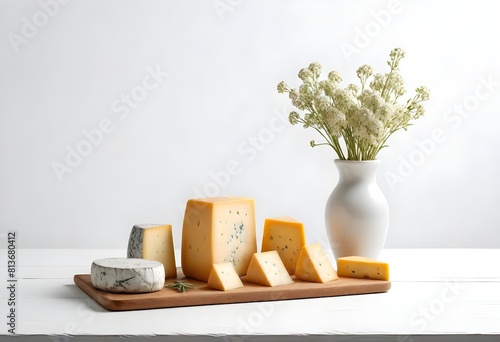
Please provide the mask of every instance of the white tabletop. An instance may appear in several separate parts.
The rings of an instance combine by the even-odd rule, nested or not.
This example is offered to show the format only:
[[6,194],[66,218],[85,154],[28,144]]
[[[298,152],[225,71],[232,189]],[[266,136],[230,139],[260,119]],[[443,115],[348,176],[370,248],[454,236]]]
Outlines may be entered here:
[[[224,336],[248,335],[257,337],[268,336],[294,336],[307,335],[316,336],[353,334],[374,335],[401,335],[400,340],[406,342],[405,335],[450,334],[500,334],[500,250],[484,249],[388,249],[383,251],[379,259],[390,263],[392,287],[387,293],[255,303],[216,305],[118,312],[107,311],[91,299],[72,282],[74,274],[89,274],[92,260],[100,258],[125,256],[125,250],[62,250],[19,249],[17,253],[16,334],[29,335],[49,335],[52,341],[63,341],[66,335],[93,335],[106,336],[127,335]],[[0,340],[9,335],[7,321],[9,295],[6,262],[7,250],[0,250],[1,305]]]

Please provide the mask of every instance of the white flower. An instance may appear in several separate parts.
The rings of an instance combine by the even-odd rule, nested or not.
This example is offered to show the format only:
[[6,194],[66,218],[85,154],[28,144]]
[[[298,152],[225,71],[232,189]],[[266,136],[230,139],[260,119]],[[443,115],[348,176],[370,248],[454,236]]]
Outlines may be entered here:
[[298,76],[301,80],[305,82],[312,78],[313,77],[313,73],[308,69],[306,68],[304,68],[300,70]]
[[319,63],[315,62],[314,62],[310,64],[308,68],[312,73],[315,78],[317,78],[320,76],[322,67]]
[[331,71],[328,75],[328,80],[334,84],[339,83],[342,81],[342,78],[340,74],[336,71]]
[[289,90],[289,88],[287,84],[283,81],[282,81],[277,85],[277,89],[278,93],[282,93],[290,91]]
[[353,84],[350,84],[345,88],[349,91],[355,96],[357,96],[357,95],[359,91],[359,87],[357,85]]
[[296,89],[291,89],[289,93],[289,97],[291,100],[293,105],[299,109],[301,110],[305,110],[305,104],[303,100],[300,95],[299,91]]
[[299,121],[300,117],[298,113],[294,111],[291,111],[289,115],[289,122],[293,125],[297,124]]
[[416,90],[415,91],[418,96],[420,96],[420,97],[422,101],[426,101],[429,100],[430,96],[430,92],[428,88],[424,86],[423,86],[416,88]]
[[383,123],[374,116],[373,112],[366,108],[361,108],[353,113],[352,121],[357,124],[352,126],[353,135],[362,142],[371,146],[377,147],[382,141],[381,140],[384,134],[384,127]]
[[[429,100],[430,94],[426,87],[420,87],[415,90],[415,95],[402,104],[397,103],[399,98],[405,94],[404,81],[399,71],[399,63],[406,53],[398,48],[391,51],[388,63],[390,67],[389,72],[384,74],[379,73],[374,74],[372,66],[363,65],[357,69],[356,73],[361,83],[361,87],[351,84],[344,88],[340,86],[342,78],[337,71],[331,71],[326,80],[319,80],[321,72],[321,65],[316,62],[309,64],[308,68],[301,69],[298,75],[303,82],[298,88],[290,89],[284,81],[278,84],[277,89],[279,93],[288,93],[292,104],[297,108],[305,112],[303,118],[296,112],[291,112],[289,118],[290,124],[302,123],[304,128],[312,127],[321,134],[325,141],[321,143],[311,142],[311,146],[328,145],[334,149],[340,159],[363,160],[374,160],[380,149],[386,146],[386,141],[391,134],[401,129],[406,129],[411,125],[411,121],[417,119],[423,115],[425,110],[421,102]],[[344,143],[339,143],[342,138]]]
[[340,88],[336,88],[331,96],[333,100],[336,107],[340,110],[345,112],[348,111],[351,107],[356,106],[356,99],[351,92]]
[[331,106],[327,112],[326,110],[324,117],[331,134],[335,135],[340,135],[346,123],[346,119],[345,114],[336,108],[332,106]]
[[370,84],[370,88],[381,93],[385,84],[386,80],[386,76],[381,74],[375,74],[371,83]]

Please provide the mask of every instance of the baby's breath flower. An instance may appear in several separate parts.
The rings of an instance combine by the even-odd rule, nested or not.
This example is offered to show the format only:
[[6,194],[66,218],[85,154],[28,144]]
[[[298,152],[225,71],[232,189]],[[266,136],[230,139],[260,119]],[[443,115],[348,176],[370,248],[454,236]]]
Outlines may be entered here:
[[401,59],[405,57],[405,51],[400,48],[394,48],[390,53],[390,61],[387,62],[390,67],[394,69],[396,69],[399,67],[399,63]]
[[342,81],[342,78],[340,74],[336,71],[331,71],[328,75],[328,80],[334,84],[339,83]]
[[413,120],[415,120],[421,117],[425,112],[425,110],[422,104],[421,103],[417,103],[415,106],[415,111],[412,117]]
[[300,70],[298,76],[301,80],[305,82],[312,78],[313,76],[313,74],[310,69],[304,68]]
[[333,82],[325,80],[324,80],[320,82],[319,81],[318,88],[324,92],[326,96],[332,97],[334,92],[337,87],[336,86]]
[[297,124],[299,121],[300,117],[298,113],[294,111],[291,111],[289,115],[289,122],[293,125]]
[[317,127],[320,123],[317,116],[313,113],[306,113],[304,117],[304,128],[311,127]]
[[310,64],[308,68],[312,73],[315,78],[317,78],[320,76],[322,67],[318,62],[314,62]]
[[319,113],[323,113],[327,111],[331,107],[330,102],[326,97],[322,96],[320,97],[315,97],[313,102],[315,107]]
[[375,74],[371,83],[370,84],[370,88],[380,93],[382,92],[384,85],[386,81],[386,76],[381,74]]
[[334,107],[330,107],[328,111],[325,112],[324,117],[324,121],[325,121],[330,133],[336,136],[341,135],[343,129],[345,125],[346,119],[345,114],[341,111]]
[[291,89],[289,93],[289,97],[291,100],[293,105],[299,109],[302,110],[306,109],[305,108],[305,104],[303,100],[300,95],[299,91],[296,89]]
[[398,89],[404,86],[404,81],[402,77],[399,72],[395,72],[388,75],[387,80],[388,85],[386,86],[392,89]]
[[393,60],[397,59],[401,59],[405,57],[405,51],[400,48],[394,48],[390,53],[390,59]]
[[290,90],[288,86],[285,82],[286,81],[282,81],[277,85],[277,89],[278,93],[282,93],[287,92]]
[[369,77],[373,75],[373,69],[371,66],[367,65],[362,65],[364,66],[359,67],[356,72],[358,77],[363,85],[364,85],[366,81]]
[[[289,122],[294,125],[300,123],[306,128],[313,127],[326,141],[318,143],[310,140],[310,146],[329,145],[334,149],[340,159],[361,160],[371,160],[376,158],[377,154],[386,144],[386,140],[397,130],[406,129],[411,125],[411,121],[417,119],[423,115],[425,110],[421,102],[429,100],[430,94],[426,87],[418,87],[415,91],[415,95],[402,104],[397,103],[399,98],[405,94],[404,82],[399,70],[399,63],[406,53],[399,47],[391,51],[388,63],[390,69],[388,73],[382,74],[374,74],[372,66],[363,65],[357,69],[356,73],[361,83],[361,87],[351,84],[344,88],[340,88],[341,76],[337,71],[331,71],[325,80],[319,80],[321,72],[321,65],[316,62],[311,63],[307,68],[301,69],[298,75],[303,82],[298,88],[290,89],[284,81],[278,84],[277,89],[279,93],[288,93],[292,103],[298,109],[306,112],[302,118],[299,113],[292,111],[289,115]],[[345,145],[339,142],[343,138]]]
[[352,93],[346,90],[340,88],[336,88],[334,92],[332,98],[336,107],[340,109],[342,111],[347,111],[350,107],[355,106],[356,106],[356,100]]
[[396,97],[396,99],[400,97],[406,93],[406,89],[402,86],[398,89],[396,89],[394,93]]
[[345,88],[349,91],[355,96],[357,96],[359,92],[359,87],[357,85],[353,84],[350,84]]
[[430,96],[430,92],[428,88],[424,86],[422,86],[417,88],[416,87],[415,93],[420,97],[421,101],[425,101],[429,100]]
[[299,88],[299,91],[300,95],[305,96],[310,96],[314,93],[313,92],[309,84],[305,83],[306,84],[302,84]]

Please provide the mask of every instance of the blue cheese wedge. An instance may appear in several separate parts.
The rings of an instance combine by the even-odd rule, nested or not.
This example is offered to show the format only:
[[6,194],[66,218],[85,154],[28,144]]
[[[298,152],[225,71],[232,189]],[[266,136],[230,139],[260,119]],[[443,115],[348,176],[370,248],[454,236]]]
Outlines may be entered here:
[[166,278],[174,278],[177,274],[172,233],[172,226],[169,224],[138,224],[133,226],[130,234],[127,252],[127,258],[138,258],[158,261],[163,264]]
[[187,202],[183,223],[181,251],[181,264],[184,276],[202,281],[207,282],[213,265],[219,263],[230,262],[239,276],[245,275],[253,254],[257,251],[254,200],[250,198],[236,197],[211,197],[213,198],[192,199]]
[[164,287],[165,275],[163,265],[157,261],[141,259],[118,258],[97,259],[92,263],[91,270],[91,281],[93,286],[98,289],[109,292],[118,293],[145,293],[158,291]]

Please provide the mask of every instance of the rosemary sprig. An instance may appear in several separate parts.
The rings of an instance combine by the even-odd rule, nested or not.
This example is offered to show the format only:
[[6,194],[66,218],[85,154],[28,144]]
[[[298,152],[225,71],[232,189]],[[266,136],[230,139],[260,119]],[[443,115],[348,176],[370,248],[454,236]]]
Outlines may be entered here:
[[176,289],[180,292],[185,292],[189,289],[196,287],[196,285],[189,283],[185,283],[181,281],[176,281],[173,283],[171,283],[166,286],[167,288],[171,288]]

